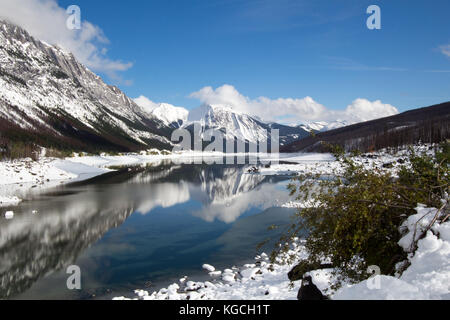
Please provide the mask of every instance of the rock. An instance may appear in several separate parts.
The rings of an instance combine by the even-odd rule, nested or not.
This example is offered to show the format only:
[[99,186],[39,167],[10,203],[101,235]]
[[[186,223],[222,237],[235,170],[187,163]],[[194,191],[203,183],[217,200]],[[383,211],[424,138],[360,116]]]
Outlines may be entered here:
[[298,300],[306,301],[321,300],[328,300],[327,297],[322,294],[322,293],[313,282],[311,277],[307,276],[302,280],[302,284],[297,296]]
[[381,166],[384,168],[393,168],[394,166],[395,165],[391,162],[389,163],[385,163]]
[[12,211],[7,211],[4,215],[5,219],[9,220],[14,218],[14,212]]
[[203,264],[202,268],[207,271],[210,272],[214,272],[215,270],[216,269],[212,266],[208,264]]
[[217,278],[221,276],[222,274],[222,272],[220,271],[212,271],[214,272],[209,272],[209,276],[213,278]]

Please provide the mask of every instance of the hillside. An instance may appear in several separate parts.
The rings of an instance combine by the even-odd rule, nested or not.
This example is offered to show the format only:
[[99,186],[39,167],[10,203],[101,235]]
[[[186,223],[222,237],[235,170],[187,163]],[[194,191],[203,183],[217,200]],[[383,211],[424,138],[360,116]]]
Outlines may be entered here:
[[394,116],[356,124],[349,126],[325,132],[320,133],[292,143],[281,148],[281,152],[322,152],[328,150],[325,144],[333,144],[342,146],[347,150],[357,149],[364,152],[378,150],[387,147],[397,147],[418,142],[429,143],[438,142],[450,138],[450,102],[446,102],[441,104],[409,111]]
[[99,77],[82,64],[70,53],[56,46],[49,45],[34,38],[23,29],[4,21],[0,21],[0,150],[8,152],[20,145],[22,149],[31,149],[36,145],[63,150],[93,151],[135,151],[151,147],[168,148],[171,129],[158,118],[145,112],[132,100],[116,87],[108,85]]

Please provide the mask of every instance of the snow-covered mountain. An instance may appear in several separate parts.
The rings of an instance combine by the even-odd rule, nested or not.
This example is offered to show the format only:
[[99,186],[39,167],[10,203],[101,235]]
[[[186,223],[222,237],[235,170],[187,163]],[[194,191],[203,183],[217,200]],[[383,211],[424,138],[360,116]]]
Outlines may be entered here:
[[310,133],[301,128],[285,126],[280,124],[273,123],[269,124],[249,115],[236,111],[232,107],[225,105],[204,105],[189,112],[188,122],[186,127],[192,129],[194,124],[200,124],[202,132],[212,129],[220,131],[223,133],[226,140],[236,140],[245,141],[251,143],[270,141],[272,129],[278,129],[280,137],[280,144],[283,145],[305,137]]
[[164,103],[160,103],[158,107],[152,110],[151,114],[162,121],[164,124],[173,128],[179,128],[188,121],[188,117],[189,112],[187,109],[180,107],[176,107],[170,104]]
[[108,85],[99,77],[82,64],[70,53],[56,46],[51,46],[32,37],[23,29],[4,21],[0,21],[0,109],[1,135],[6,141],[19,140],[69,149],[100,150],[136,150],[152,147],[170,147],[169,137],[171,130],[166,123],[154,115],[146,113],[132,100],[116,87]]
[[214,129],[222,131],[225,135],[225,139],[232,139],[236,138],[242,141],[248,141],[256,144],[259,141],[266,141],[268,138],[267,125],[245,114],[237,112],[230,107],[225,105],[202,105],[202,106],[190,112],[188,120],[191,123],[195,122],[200,124],[204,130]]
[[300,125],[299,127],[309,132],[313,131],[316,132],[323,132],[332,130],[347,126],[353,124],[346,121],[341,121],[337,120],[339,121],[328,122],[324,122],[322,121],[305,124]]

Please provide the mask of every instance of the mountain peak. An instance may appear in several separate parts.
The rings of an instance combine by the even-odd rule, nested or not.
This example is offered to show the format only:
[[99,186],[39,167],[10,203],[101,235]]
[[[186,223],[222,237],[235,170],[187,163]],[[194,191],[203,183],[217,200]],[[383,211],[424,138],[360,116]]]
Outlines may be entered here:
[[180,127],[187,122],[189,111],[186,109],[181,107],[177,107],[167,103],[160,103],[158,107],[155,108],[152,112],[152,114],[162,121],[167,125],[171,127],[179,128]]

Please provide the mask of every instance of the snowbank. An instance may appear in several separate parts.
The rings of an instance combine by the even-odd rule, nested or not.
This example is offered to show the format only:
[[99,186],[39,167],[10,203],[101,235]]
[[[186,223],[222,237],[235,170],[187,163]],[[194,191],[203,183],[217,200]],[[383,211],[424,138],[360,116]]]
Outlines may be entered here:
[[55,160],[50,158],[45,158],[38,161],[34,161],[31,159],[25,159],[8,162],[0,162],[0,175],[3,179],[0,179],[0,185],[31,183],[39,185],[51,180],[65,180],[75,178],[75,175],[63,170],[58,169],[55,165]]
[[[373,279],[367,280],[355,285],[346,287],[338,291],[332,298],[339,300],[367,299],[374,300],[450,300],[450,222],[448,221],[442,224],[435,224],[423,239],[419,240],[417,244],[417,250],[409,255],[408,260],[410,265],[405,272],[398,278],[390,276],[377,276]],[[436,209],[419,206],[417,209],[417,214],[412,216],[403,224],[403,228],[407,228],[407,234],[400,240],[399,245],[403,247],[406,252],[411,252],[412,244],[413,239],[418,240],[421,233],[425,227],[429,226],[437,211]]]
[[108,169],[85,165],[71,161],[70,159],[62,160],[51,158],[43,158],[37,161],[33,161],[30,159],[24,159],[5,162],[0,162],[0,207],[12,206],[16,205],[33,190],[35,191],[56,186],[60,184],[88,179],[101,174],[112,171]]

